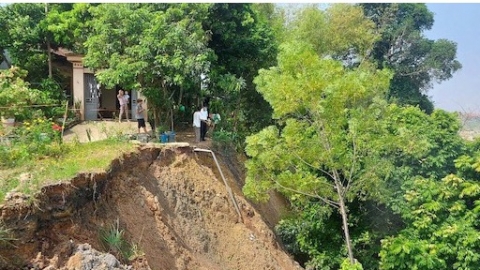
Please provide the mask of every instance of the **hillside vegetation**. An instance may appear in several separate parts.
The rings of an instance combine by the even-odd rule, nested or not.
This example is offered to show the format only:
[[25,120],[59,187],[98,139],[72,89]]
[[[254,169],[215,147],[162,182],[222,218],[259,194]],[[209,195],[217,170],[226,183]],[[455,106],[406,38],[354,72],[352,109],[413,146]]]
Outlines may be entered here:
[[[1,186],[8,202],[27,202],[23,212],[9,216],[7,229],[23,228],[25,249],[39,255],[39,260],[65,267],[70,259],[63,255],[79,249],[91,254],[108,250],[124,263],[134,254],[144,253],[151,268],[198,269],[204,268],[247,269],[256,266],[267,269],[290,269],[294,263],[276,246],[275,237],[303,268],[357,270],[364,269],[480,269],[479,220],[480,141],[466,132],[471,124],[459,119],[459,115],[435,108],[427,93],[433,83],[450,79],[463,66],[457,61],[457,43],[444,39],[431,40],[424,35],[434,24],[434,15],[425,4],[397,3],[298,5],[211,3],[15,3],[0,7],[0,51],[9,69],[0,72],[0,116],[16,124],[12,130],[0,130],[0,167],[11,175],[2,180]],[[82,56],[82,66],[96,72],[90,98],[107,91],[136,90],[146,99],[148,120],[157,128],[149,135],[155,138],[160,131],[179,131],[181,126],[191,128],[192,115],[200,105],[222,117],[207,141],[193,144],[213,150],[223,157],[235,180],[241,209],[226,207],[229,198],[217,188],[209,171],[196,159],[199,155],[185,148],[174,153],[143,149],[155,158],[139,155],[119,171],[94,174],[96,164],[103,171],[112,157],[90,150],[86,152],[65,141],[66,119],[78,122],[82,114],[83,95],[73,95],[72,65],[65,57],[66,50]],[[260,204],[269,200],[283,198],[290,207],[272,219],[265,210],[262,216],[274,230],[268,231],[242,194],[260,209],[279,209]],[[67,161],[78,154],[83,155],[88,176],[79,177],[86,188],[75,194],[77,177],[68,183],[48,182],[50,177],[74,175],[81,168]],[[111,147],[126,138],[121,134],[109,134]],[[40,200],[50,189],[62,191],[50,199]],[[66,237],[59,239],[43,228],[52,228]],[[243,222],[232,223],[237,210],[242,212]],[[130,246],[126,250],[119,238],[126,236]],[[109,244],[102,247],[95,237],[106,240]],[[147,234],[136,222],[150,226]],[[100,134],[87,132],[88,141]],[[50,244],[65,248],[56,253]],[[15,245],[6,233],[6,245]],[[231,237],[234,242],[227,248],[226,239]],[[247,242],[255,251],[243,249]],[[131,221],[126,214],[140,217]],[[54,185],[45,190],[42,183]]]

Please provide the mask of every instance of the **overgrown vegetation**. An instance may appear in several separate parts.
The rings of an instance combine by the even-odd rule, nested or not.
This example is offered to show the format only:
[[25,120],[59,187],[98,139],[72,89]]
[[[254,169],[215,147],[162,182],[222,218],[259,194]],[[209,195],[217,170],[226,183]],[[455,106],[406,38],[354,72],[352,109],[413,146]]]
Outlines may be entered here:
[[[378,65],[378,55],[370,55],[383,43],[378,27],[365,17],[360,6],[338,4],[322,11],[313,6],[303,9],[293,18],[290,30],[291,38],[286,37],[280,48],[277,65],[269,69],[261,69],[255,80],[258,90],[273,108],[272,118],[277,123],[247,138],[246,152],[251,158],[247,163],[247,180],[243,189],[246,195],[257,200],[267,199],[271,188],[282,192],[292,204],[291,216],[282,221],[276,228],[290,250],[301,258],[308,257],[304,264],[311,269],[473,269],[480,267],[475,255],[479,250],[477,245],[466,245],[460,256],[453,256],[460,251],[440,251],[447,246],[462,247],[456,239],[469,243],[478,237],[477,223],[450,214],[447,222],[440,216],[444,206],[450,211],[457,207],[475,220],[475,210],[456,198],[454,194],[467,195],[463,189],[441,191],[446,181],[468,186],[471,203],[477,205],[480,192],[477,184],[468,179],[461,179],[456,163],[461,155],[466,154],[466,145],[459,135],[459,120],[457,115],[427,108],[417,100],[415,104],[421,107],[404,106],[412,101],[401,100],[397,88],[408,83],[404,80],[398,81],[405,69],[392,65]],[[438,52],[425,45],[423,69],[430,70],[445,79],[460,66],[451,58],[446,66],[428,60]],[[418,36],[423,26],[418,26],[417,31],[405,26],[402,31],[411,31],[407,40],[426,44],[430,42]],[[403,9],[428,17],[429,13],[419,5],[390,6]],[[409,91],[416,93],[422,87],[411,85],[415,78],[410,77]],[[405,36],[395,36],[399,44],[403,44]],[[452,234],[452,238],[440,237],[446,231]],[[441,42],[444,49],[455,45]],[[433,185],[441,189],[432,194]],[[409,16],[393,12],[387,15]],[[404,50],[393,50],[392,58],[397,53]],[[430,254],[426,260],[422,257],[424,253]]]
[[[1,116],[19,119],[24,124],[15,130],[9,144],[0,144],[0,157],[2,161],[1,198],[14,187],[30,194],[39,185],[72,177],[79,170],[102,170],[119,152],[130,150],[133,146],[118,141],[121,135],[102,142],[66,145],[60,142],[54,122],[62,110],[56,107],[31,110],[32,105],[53,104],[63,102],[65,80],[52,65],[51,49],[63,47],[85,55],[85,65],[97,71],[96,78],[101,84],[111,88],[118,85],[140,91],[149,99],[149,113],[164,130],[173,130],[178,121],[190,121],[194,108],[206,99],[210,101],[210,112],[222,114],[222,125],[217,127],[213,136],[215,149],[228,156],[233,151],[245,151],[249,156],[245,195],[264,200],[269,189],[275,189],[285,194],[292,205],[291,212],[276,228],[291,253],[310,269],[479,269],[478,220],[480,189],[479,140],[467,145],[458,135],[460,125],[456,115],[435,109],[426,92],[434,81],[448,80],[462,66],[456,59],[456,43],[443,39],[430,41],[422,33],[433,26],[433,15],[424,4],[397,3],[348,5],[334,4],[323,10],[316,5],[304,5],[294,10],[284,10],[272,4],[171,4],[167,3],[151,4],[26,4],[18,3],[0,7],[0,48],[3,60],[7,60],[5,50],[9,51],[14,68],[1,74],[0,95]],[[109,250],[119,253],[125,259],[123,232],[116,223],[103,237]],[[28,177],[19,175],[27,170]]]

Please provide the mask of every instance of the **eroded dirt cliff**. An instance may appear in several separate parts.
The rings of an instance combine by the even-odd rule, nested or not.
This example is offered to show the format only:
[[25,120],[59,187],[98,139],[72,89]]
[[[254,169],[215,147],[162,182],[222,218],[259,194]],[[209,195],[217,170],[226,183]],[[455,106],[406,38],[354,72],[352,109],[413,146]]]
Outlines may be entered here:
[[[98,174],[82,173],[68,182],[46,187],[33,199],[24,198],[22,194],[11,194],[7,203],[0,207],[2,221],[11,230],[11,236],[16,239],[0,246],[0,269],[151,269],[155,270],[206,269],[210,270],[241,269],[301,269],[285,252],[269,226],[278,216],[279,209],[270,205],[254,206],[241,195],[238,177],[226,166],[221,167],[232,190],[239,213],[236,209],[211,155],[207,153],[195,153],[191,147],[160,148],[140,146],[138,150],[114,161],[107,172]],[[116,255],[114,250],[107,250],[101,239],[102,233],[116,224],[126,241],[135,247],[136,254],[128,260],[113,257],[106,252]],[[265,213],[264,219],[259,215],[259,210]]]

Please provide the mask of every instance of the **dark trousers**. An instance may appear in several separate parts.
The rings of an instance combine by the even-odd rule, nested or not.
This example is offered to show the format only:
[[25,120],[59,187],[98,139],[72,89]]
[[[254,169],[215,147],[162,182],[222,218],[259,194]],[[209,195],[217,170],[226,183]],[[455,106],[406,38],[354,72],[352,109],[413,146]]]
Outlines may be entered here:
[[206,122],[202,121],[201,120],[200,133],[200,137],[201,141],[205,141],[205,137],[207,130],[207,126]]

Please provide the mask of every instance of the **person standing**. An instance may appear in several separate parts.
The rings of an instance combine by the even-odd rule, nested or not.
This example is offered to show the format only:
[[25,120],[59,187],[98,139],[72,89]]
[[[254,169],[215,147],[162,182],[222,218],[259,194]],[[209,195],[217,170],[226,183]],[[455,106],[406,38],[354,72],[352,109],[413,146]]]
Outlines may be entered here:
[[147,133],[145,121],[145,110],[143,102],[143,99],[139,99],[141,98],[137,99],[136,112],[136,117],[138,125],[138,133],[140,133],[140,129],[143,128],[145,134],[146,133]]
[[121,122],[122,116],[122,115],[125,111],[125,118],[128,122],[128,109],[125,97],[124,92],[123,90],[119,90],[118,93],[117,98],[119,102],[120,108],[119,118],[119,122]]
[[193,115],[193,124],[195,136],[195,142],[200,142],[201,138],[201,121],[200,117],[201,111],[200,113],[200,108],[196,108],[196,110]]
[[124,97],[126,101],[126,104],[129,104],[130,96],[127,90],[126,92],[125,90]]
[[201,122],[200,131],[200,139],[201,141],[205,141],[205,136],[207,131],[208,111],[206,104],[204,104],[200,112],[200,118]]

